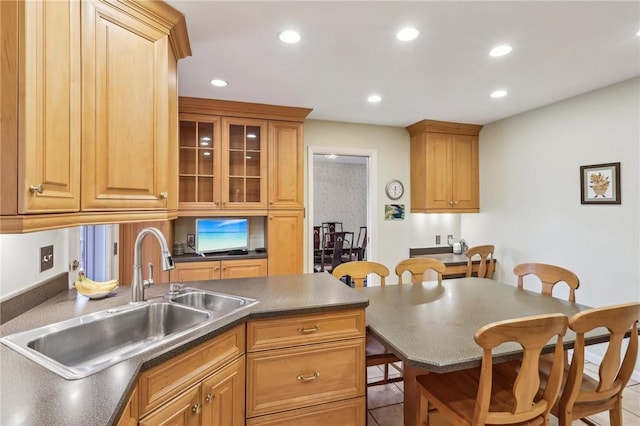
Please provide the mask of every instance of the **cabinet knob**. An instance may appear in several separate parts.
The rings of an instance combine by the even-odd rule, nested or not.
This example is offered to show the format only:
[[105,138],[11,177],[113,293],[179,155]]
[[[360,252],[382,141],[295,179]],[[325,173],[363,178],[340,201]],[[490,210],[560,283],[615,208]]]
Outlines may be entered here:
[[454,201],[453,204],[454,205],[458,205],[458,201]]
[[453,201],[449,201],[449,203],[452,207],[454,204],[454,202]]
[[33,193],[43,194],[43,188],[42,184],[38,184],[40,185],[31,185],[30,187],[30,191]]
[[220,201],[219,200],[215,200],[214,202],[214,206],[215,204],[216,206],[220,204]]
[[210,402],[211,402],[215,399],[215,395],[211,394],[209,394],[205,397],[205,401],[209,403]]
[[197,414],[201,413],[202,405],[198,403],[196,404],[194,404],[192,408],[192,412]]
[[167,199],[168,197],[168,192],[161,192],[160,194],[160,198],[163,199]]

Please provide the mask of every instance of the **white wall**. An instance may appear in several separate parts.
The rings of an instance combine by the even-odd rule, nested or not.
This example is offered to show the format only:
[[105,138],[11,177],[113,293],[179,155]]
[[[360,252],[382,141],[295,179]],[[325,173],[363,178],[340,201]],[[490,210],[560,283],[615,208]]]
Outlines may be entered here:
[[[472,215],[462,215],[461,229],[469,243],[484,242],[495,244],[499,268],[496,279],[515,285],[516,279],[512,272],[514,264],[527,261],[551,263],[569,268],[579,276],[581,284],[576,294],[577,301],[594,307],[640,300],[640,78],[621,83],[487,125],[480,133],[480,181],[481,213]],[[621,162],[621,205],[581,205],[580,200],[580,165]],[[591,356],[598,358],[598,349],[590,348]],[[640,360],[635,373],[640,371]]]
[[[42,282],[68,270],[68,229],[46,231],[23,234],[6,234],[0,235],[0,298],[14,294],[34,284]],[[54,245],[54,267],[41,273],[39,259],[40,247]]]
[[[401,179],[405,187],[405,195],[393,204],[405,204],[405,211],[409,213],[410,205],[409,195],[410,190],[409,183],[410,172],[409,167],[409,134],[404,128],[324,121],[308,120],[304,124],[305,154],[307,156],[307,146],[344,147],[375,151],[377,155],[377,169],[370,171],[376,180],[375,189],[376,209],[372,212],[372,239],[376,239],[376,244],[372,244],[368,255],[368,259],[380,262],[392,268],[399,260],[408,257],[411,231],[411,222],[408,217],[401,221],[384,221],[384,204],[392,202],[385,196],[384,187],[387,181],[393,178]],[[307,261],[309,254],[310,242],[305,237],[305,270],[310,270]],[[309,191],[305,191],[305,206],[309,206],[308,195]],[[305,230],[309,227],[308,214],[305,220]],[[308,173],[305,177],[305,188],[308,188]]]

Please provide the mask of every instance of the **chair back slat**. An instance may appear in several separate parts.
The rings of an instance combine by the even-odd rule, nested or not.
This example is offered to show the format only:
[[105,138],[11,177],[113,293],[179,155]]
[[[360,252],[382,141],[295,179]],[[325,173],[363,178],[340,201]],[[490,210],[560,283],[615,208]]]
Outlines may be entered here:
[[579,288],[580,282],[576,274],[564,268],[558,266],[540,263],[522,263],[514,267],[513,272],[518,278],[518,288],[524,288],[524,276],[529,275],[536,275],[542,284],[541,293],[545,295],[552,296],[554,286],[560,282],[565,282],[569,287],[569,302],[575,302],[575,290]]
[[[572,412],[580,412],[579,404],[583,403],[593,412],[605,411],[613,409],[616,403],[621,399],[623,390],[630,378],[635,367],[638,351],[638,322],[640,318],[640,302],[630,303],[591,309],[576,314],[569,321],[569,326],[576,334],[576,341],[567,379],[559,404],[560,416],[566,416]],[[598,373],[596,386],[583,386],[584,377],[585,349],[585,333],[600,327],[604,327],[609,331],[610,337],[607,343],[605,354],[601,362]],[[628,344],[623,356],[623,341],[629,332]]]
[[402,284],[403,282],[402,276],[404,272],[410,272],[411,276],[411,283],[421,283],[424,279],[424,275],[430,271],[435,271],[437,274],[437,279],[440,284],[442,281],[442,276],[446,269],[446,265],[437,259],[431,258],[411,258],[400,261],[395,268],[395,273],[398,278],[398,284]]
[[[490,324],[479,329],[474,337],[477,344],[483,348],[483,356],[476,409],[473,424],[498,423],[517,423],[548,414],[559,393],[564,363],[562,337],[566,331],[568,318],[560,314],[550,314],[503,321]],[[523,348],[523,357],[512,387],[512,398],[506,398],[513,402],[501,411],[489,411],[493,376],[492,350],[497,346],[509,342],[516,342]],[[555,335],[555,349],[552,370],[541,400],[535,396],[539,393],[540,383],[539,369],[541,351]]]
[[466,254],[468,259],[467,264],[466,277],[472,277],[472,264],[474,256],[480,256],[481,261],[478,268],[477,275],[478,277],[492,279],[495,268],[495,261],[493,255],[495,249],[494,245],[482,245],[469,248]]
[[341,264],[332,270],[332,275],[337,278],[340,279],[345,276],[351,277],[355,287],[363,287],[365,278],[370,274],[375,274],[379,276],[381,281],[381,285],[385,286],[385,279],[389,274],[389,269],[384,265],[380,263],[369,261],[354,261]]

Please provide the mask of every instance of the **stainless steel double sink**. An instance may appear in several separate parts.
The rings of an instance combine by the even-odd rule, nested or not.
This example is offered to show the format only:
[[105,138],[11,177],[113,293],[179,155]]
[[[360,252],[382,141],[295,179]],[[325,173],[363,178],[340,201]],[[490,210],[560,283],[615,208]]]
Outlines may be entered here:
[[14,350],[67,379],[80,379],[127,359],[176,340],[191,332],[258,303],[258,300],[191,288],[187,288],[174,295],[135,305],[131,304],[101,311],[4,337],[0,341]]

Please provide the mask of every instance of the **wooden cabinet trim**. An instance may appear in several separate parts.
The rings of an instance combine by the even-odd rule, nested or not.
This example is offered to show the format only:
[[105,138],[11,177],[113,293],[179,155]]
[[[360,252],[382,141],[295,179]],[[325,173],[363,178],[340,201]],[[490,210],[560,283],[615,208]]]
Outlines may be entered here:
[[308,108],[293,107],[232,101],[189,97],[179,97],[179,112],[243,118],[252,118],[303,122],[312,109]]
[[247,351],[251,352],[290,347],[355,338],[363,338],[366,332],[365,311],[361,309],[312,315],[289,316],[284,318],[252,320],[247,323]]

